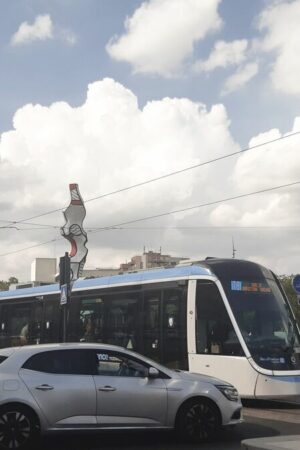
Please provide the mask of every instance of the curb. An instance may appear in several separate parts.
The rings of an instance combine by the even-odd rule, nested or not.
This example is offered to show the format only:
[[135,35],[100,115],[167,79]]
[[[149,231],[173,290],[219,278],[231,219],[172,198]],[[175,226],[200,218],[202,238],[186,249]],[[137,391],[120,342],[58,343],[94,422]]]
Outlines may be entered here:
[[[300,409],[293,412],[290,410],[265,410],[249,408],[243,407],[243,417],[251,417],[278,421],[292,423],[300,423]],[[300,449],[300,443],[299,441],[297,449]],[[300,442],[300,437],[299,440]]]
[[272,438],[268,438],[248,439],[241,442],[241,446],[242,450],[298,450],[300,447],[300,435],[294,435],[292,436],[280,436]]

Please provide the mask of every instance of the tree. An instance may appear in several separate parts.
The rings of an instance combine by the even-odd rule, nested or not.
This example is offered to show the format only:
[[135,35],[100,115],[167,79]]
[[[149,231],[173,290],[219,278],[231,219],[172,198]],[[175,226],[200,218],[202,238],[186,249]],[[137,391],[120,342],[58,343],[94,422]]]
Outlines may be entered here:
[[10,277],[8,281],[5,281],[1,280],[0,283],[0,291],[3,291],[8,290],[10,285],[18,283],[18,279],[15,277]]
[[293,275],[289,276],[283,275],[279,277],[279,278],[285,292],[289,300],[299,325],[300,325],[300,305],[298,304],[297,295],[293,288],[292,283]]
[[12,284],[16,284],[18,283],[18,279],[16,277],[12,276],[13,277],[10,277],[8,281],[10,286],[11,283]]

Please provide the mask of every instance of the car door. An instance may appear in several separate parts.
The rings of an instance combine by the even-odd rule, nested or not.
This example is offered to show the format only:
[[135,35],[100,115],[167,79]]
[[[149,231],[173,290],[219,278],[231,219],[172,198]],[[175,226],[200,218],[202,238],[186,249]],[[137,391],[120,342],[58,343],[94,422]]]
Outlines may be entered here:
[[96,375],[94,377],[97,394],[97,421],[101,427],[109,426],[120,427],[130,426],[137,427],[151,426],[156,427],[164,426],[166,422],[167,406],[167,391],[165,382],[162,374],[155,379],[147,377],[149,366],[141,360],[118,351],[99,350],[95,352]]
[[26,385],[46,418],[50,427],[64,427],[96,424],[96,395],[95,386],[91,370],[91,351],[87,349],[65,349],[39,352],[29,358],[20,370],[20,375]]

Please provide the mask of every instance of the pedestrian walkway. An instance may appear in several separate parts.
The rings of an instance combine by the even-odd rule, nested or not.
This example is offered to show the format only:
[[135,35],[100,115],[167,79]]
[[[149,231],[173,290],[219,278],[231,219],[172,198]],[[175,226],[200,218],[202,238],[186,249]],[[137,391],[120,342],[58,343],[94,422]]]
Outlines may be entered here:
[[[300,423],[300,408],[294,409],[283,409],[271,408],[265,409],[255,408],[251,408],[243,407],[243,415],[248,417],[252,417],[264,419],[275,420],[284,422],[295,423]],[[297,449],[300,450],[300,442]]]
[[243,450],[300,450],[300,435],[295,435],[293,436],[282,436],[263,438],[253,439],[249,439],[242,441],[241,446]]

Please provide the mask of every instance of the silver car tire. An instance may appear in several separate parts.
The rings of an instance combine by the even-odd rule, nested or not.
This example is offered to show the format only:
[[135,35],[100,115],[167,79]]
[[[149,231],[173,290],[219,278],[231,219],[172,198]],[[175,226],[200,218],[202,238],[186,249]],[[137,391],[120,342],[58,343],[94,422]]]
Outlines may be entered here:
[[201,442],[209,440],[213,437],[215,437],[216,432],[220,429],[221,423],[221,416],[218,407],[213,402],[208,399],[202,398],[196,398],[187,401],[181,408],[178,413],[176,424],[176,431],[179,433],[180,437],[189,442]]
[[40,429],[38,420],[33,412],[25,406],[17,404],[15,405],[7,405],[0,408],[0,449],[3,450],[13,449],[18,450],[30,450],[34,449],[36,444],[37,444],[40,433]]

